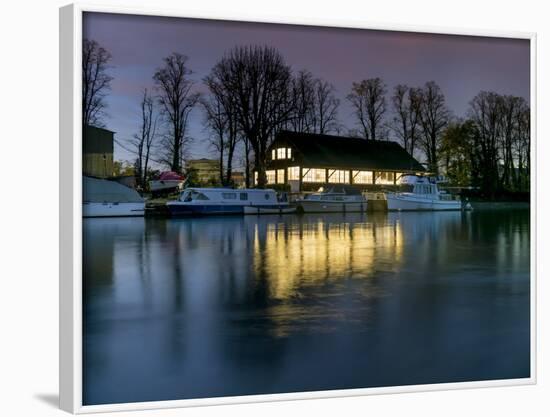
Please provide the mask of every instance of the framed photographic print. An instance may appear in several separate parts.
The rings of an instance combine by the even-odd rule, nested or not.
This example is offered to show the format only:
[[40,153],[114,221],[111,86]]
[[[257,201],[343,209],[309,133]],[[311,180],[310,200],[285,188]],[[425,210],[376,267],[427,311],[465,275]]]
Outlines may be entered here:
[[60,9],[60,253],[60,400],[62,409],[76,413],[526,384],[535,383],[535,178],[535,34],[437,31],[427,28],[349,24],[345,22],[280,20],[253,21],[235,16],[206,16],[77,4]]

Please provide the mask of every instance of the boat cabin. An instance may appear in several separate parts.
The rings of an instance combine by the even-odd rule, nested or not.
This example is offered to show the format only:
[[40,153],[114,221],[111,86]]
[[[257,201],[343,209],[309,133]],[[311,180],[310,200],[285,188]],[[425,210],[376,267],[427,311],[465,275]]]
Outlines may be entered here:
[[277,192],[271,189],[239,189],[217,188],[187,188],[180,194],[179,201],[192,204],[202,204],[209,203],[222,204],[243,205],[276,204],[279,202]]

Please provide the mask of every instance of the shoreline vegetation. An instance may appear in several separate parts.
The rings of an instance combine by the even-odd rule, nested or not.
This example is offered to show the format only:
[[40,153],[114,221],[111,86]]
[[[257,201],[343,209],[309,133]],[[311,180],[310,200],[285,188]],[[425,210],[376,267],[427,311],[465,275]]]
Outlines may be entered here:
[[[137,190],[145,194],[149,191],[149,181],[165,169],[184,175],[189,186],[234,186],[232,174],[235,165],[244,168],[244,187],[272,188],[266,177],[267,151],[277,133],[284,130],[361,138],[368,141],[389,140],[397,142],[412,156],[420,161],[430,174],[447,176],[450,188],[460,188],[462,195],[474,201],[529,201],[530,171],[530,106],[525,98],[481,90],[472,100],[465,115],[455,115],[447,105],[444,92],[434,80],[420,86],[396,85],[391,88],[379,77],[367,78],[352,83],[348,92],[342,96],[352,106],[354,126],[345,126],[339,119],[340,93],[329,81],[317,77],[309,70],[292,68],[278,49],[256,45],[238,45],[221,56],[208,75],[201,80],[196,79],[192,70],[192,59],[177,51],[165,57],[151,77],[151,85],[144,85],[140,103],[136,103],[136,133],[132,139],[124,142],[114,139],[117,144],[135,157],[133,161],[117,162],[116,174],[135,176]],[[83,43],[83,112],[85,125],[104,127],[107,114],[107,96],[110,92],[112,55],[94,40],[85,39]],[[186,163],[192,142],[207,141],[213,155],[219,162],[219,175],[207,184],[198,183]],[[206,139],[190,137],[189,124],[191,118],[202,120]]]

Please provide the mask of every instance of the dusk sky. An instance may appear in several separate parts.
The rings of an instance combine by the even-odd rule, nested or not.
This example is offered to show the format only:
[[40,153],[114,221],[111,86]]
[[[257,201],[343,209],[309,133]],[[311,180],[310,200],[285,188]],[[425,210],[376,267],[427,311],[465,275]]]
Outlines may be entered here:
[[[351,108],[345,97],[350,91],[352,82],[374,77],[382,77],[390,93],[396,84],[404,83],[410,86],[420,86],[431,79],[439,84],[454,115],[461,117],[465,115],[470,100],[481,90],[490,90],[503,94],[512,94],[529,99],[530,55],[528,40],[427,34],[287,25],[95,13],[86,13],[84,19],[84,38],[96,40],[112,54],[110,73],[114,78],[108,100],[106,127],[116,132],[115,140],[125,143],[138,131],[140,120],[140,101],[143,88],[154,88],[152,76],[164,58],[175,51],[188,56],[197,91],[206,92],[202,80],[222,56],[236,45],[267,45],[277,48],[294,71],[305,69],[333,84],[340,99],[339,120],[348,128],[356,128]],[[195,140],[189,151],[192,157],[214,156],[205,144],[208,134],[202,127],[203,115],[198,107],[193,113],[189,134]],[[115,144],[115,159],[132,160],[132,155]]]

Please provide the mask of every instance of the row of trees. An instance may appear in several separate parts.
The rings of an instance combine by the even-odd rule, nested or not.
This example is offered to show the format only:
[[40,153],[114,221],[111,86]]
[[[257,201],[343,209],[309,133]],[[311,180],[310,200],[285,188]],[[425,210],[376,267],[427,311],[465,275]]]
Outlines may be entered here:
[[[466,120],[456,120],[447,106],[441,89],[433,80],[420,87],[397,85],[389,95],[387,86],[381,78],[373,78],[354,83],[346,98],[352,107],[357,128],[347,130],[338,120],[339,100],[333,85],[305,70],[294,73],[277,49],[257,46],[238,46],[224,55],[202,81],[208,92],[201,95],[197,91],[186,56],[174,53],[164,59],[163,64],[153,75],[155,96],[145,89],[141,103],[141,125],[131,144],[136,155],[136,176],[142,185],[146,184],[150,161],[159,162],[180,173],[190,138],[188,134],[189,117],[193,111],[200,109],[210,143],[220,161],[220,182],[225,185],[232,183],[231,174],[236,156],[242,155],[246,181],[249,187],[252,167],[258,171],[258,186],[265,186],[267,182],[266,172],[267,150],[276,133],[282,129],[312,133],[332,133],[361,137],[367,140],[398,140],[411,155],[423,160],[430,172],[439,173],[442,169],[456,183],[462,185],[480,185],[488,190],[505,189],[524,189],[529,184],[529,108],[524,99],[487,92],[482,92],[472,100]],[[92,61],[83,65],[85,87],[83,105],[84,123],[96,124],[100,121],[111,79],[107,73],[110,54],[93,41],[84,41],[84,59]]]

